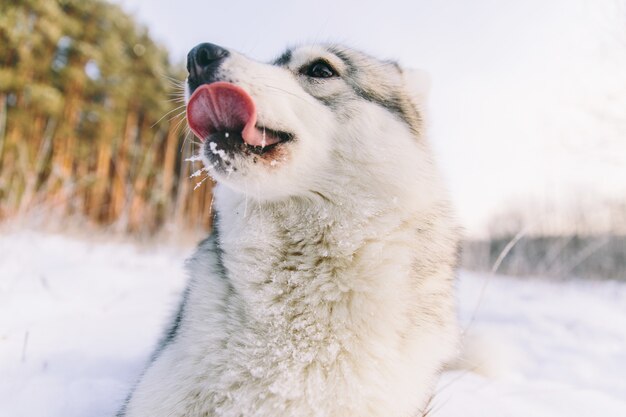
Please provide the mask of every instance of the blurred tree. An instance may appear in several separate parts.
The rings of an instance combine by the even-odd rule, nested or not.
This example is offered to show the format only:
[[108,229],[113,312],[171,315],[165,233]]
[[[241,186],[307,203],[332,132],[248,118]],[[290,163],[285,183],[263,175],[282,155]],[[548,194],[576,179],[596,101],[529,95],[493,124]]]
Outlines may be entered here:
[[210,220],[210,185],[194,193],[189,185],[190,164],[183,161],[182,147],[189,154],[192,148],[181,132],[184,112],[179,81],[185,76],[182,66],[171,65],[165,50],[153,42],[147,30],[139,26],[117,6],[98,0],[33,0],[4,1],[0,5],[0,95],[0,218],[18,215],[39,207],[64,218],[80,216],[100,224],[113,225],[122,232],[153,232],[172,222],[189,228],[208,227]]

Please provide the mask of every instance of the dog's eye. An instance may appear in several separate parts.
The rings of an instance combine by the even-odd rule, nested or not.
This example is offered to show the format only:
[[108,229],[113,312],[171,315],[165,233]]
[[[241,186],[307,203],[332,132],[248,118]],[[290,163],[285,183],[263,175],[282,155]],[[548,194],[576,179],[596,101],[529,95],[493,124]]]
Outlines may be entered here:
[[320,78],[328,78],[332,77],[337,76],[337,72],[327,62],[322,60],[318,60],[309,65],[302,70],[302,73],[309,77]]

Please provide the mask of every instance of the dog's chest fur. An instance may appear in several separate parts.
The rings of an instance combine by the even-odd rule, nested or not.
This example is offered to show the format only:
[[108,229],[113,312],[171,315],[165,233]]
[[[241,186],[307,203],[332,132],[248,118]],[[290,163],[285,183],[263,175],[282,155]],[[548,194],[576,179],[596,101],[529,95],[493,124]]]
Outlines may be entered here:
[[[223,204],[216,234],[202,245],[190,262],[191,282],[176,337],[166,346],[148,372],[169,372],[149,379],[170,381],[152,392],[163,399],[164,408],[179,410],[174,416],[302,416],[357,416],[412,415],[421,387],[429,384],[434,365],[433,356],[448,357],[454,338],[449,279],[441,279],[451,271],[429,271],[419,255],[454,250],[447,242],[426,241],[436,234],[432,228],[448,226],[427,224],[410,217],[401,218],[382,207],[363,207],[361,213],[353,213],[354,206],[343,209],[322,200],[316,203],[293,200],[289,204],[253,206],[241,201],[233,205]],[[155,408],[153,416],[162,415]]]

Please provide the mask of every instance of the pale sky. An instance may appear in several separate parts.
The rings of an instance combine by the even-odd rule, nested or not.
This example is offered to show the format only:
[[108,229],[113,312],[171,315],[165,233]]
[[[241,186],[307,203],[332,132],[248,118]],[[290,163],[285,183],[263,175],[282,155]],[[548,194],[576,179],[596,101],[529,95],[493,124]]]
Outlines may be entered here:
[[320,0],[305,2],[280,0],[271,2],[233,0],[221,2],[182,0],[116,0],[128,11],[149,27],[151,34],[171,51],[173,58],[183,60],[187,51],[200,42],[211,42],[240,51],[257,60],[268,60],[278,55],[288,45],[327,41],[344,43],[382,58],[397,59],[403,66],[425,68],[433,78],[430,113],[431,124],[430,139],[436,151],[462,222],[470,234],[480,234],[489,218],[504,207],[530,201],[551,205],[574,200],[580,195],[587,199],[605,198],[626,199],[626,0],[535,0],[357,1]]

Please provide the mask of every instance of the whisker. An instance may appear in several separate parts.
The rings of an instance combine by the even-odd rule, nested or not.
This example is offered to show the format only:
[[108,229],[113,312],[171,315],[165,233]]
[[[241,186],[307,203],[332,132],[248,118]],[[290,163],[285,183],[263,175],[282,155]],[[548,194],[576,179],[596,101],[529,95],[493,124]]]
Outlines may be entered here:
[[184,97],[176,95],[169,99],[163,101],[167,102],[182,103],[184,103]]
[[[181,149],[181,151],[183,150],[185,146],[188,142],[190,139],[191,134],[192,136],[192,132],[190,131],[185,134],[185,135]],[[192,141],[192,145],[193,143],[193,139],[191,139]]]
[[161,118],[156,121],[151,127],[152,128],[162,121],[162,120],[173,112],[177,111],[184,107],[183,105],[179,106],[178,106],[164,114]]
[[[182,114],[185,114],[186,110],[183,110],[183,111],[173,116],[169,119],[167,120],[171,122],[173,120],[184,115]],[[184,120],[184,117],[183,118]]]
[[165,80],[171,88],[173,88],[177,90],[184,90],[185,86],[185,83],[183,82],[178,83],[171,80],[165,79]]
[[158,74],[167,81],[168,81],[176,85],[184,85],[185,81],[171,76],[167,74],[164,73]]
[[186,122],[186,117],[187,116],[183,117],[178,121],[174,128],[174,133],[177,135],[181,127],[186,127],[188,130],[186,134],[188,134],[190,131],[191,130],[187,127],[189,126],[184,125],[183,122]]

